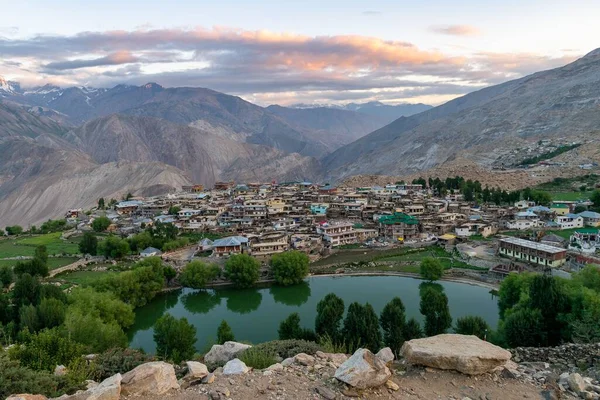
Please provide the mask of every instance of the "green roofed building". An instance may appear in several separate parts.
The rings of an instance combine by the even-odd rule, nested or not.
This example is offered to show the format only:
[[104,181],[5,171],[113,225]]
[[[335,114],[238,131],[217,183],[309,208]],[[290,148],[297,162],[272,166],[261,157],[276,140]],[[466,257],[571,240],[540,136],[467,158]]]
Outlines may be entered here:
[[395,212],[392,214],[383,216],[378,219],[379,227],[379,234],[387,239],[401,242],[408,239],[413,239],[417,237],[419,233],[419,221],[416,217],[403,213]]

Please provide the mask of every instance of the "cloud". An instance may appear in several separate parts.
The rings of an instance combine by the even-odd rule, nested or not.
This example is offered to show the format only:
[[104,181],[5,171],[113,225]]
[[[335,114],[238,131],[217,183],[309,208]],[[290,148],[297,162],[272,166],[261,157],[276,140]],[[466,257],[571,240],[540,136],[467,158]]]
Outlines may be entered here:
[[480,29],[476,27],[468,25],[442,25],[438,26],[434,26],[430,27],[431,31],[436,33],[441,34],[456,36],[477,36],[481,35]]
[[362,12],[362,15],[369,16],[374,16],[381,15],[382,13],[382,12],[374,10],[367,10]]
[[461,56],[450,55],[436,50],[423,49],[404,41],[354,35],[310,36],[259,30],[253,31],[220,27],[187,29],[157,29],[146,27],[131,31],[82,32],[73,36],[41,35],[25,39],[0,38],[0,52],[6,62],[10,59],[9,78],[37,84],[44,81],[107,87],[122,83],[140,85],[152,80],[166,86],[201,86],[263,101],[281,96],[282,101],[297,102],[289,98],[294,95],[306,102],[310,96],[338,101],[357,99],[374,99],[375,95],[391,101],[414,98],[446,98],[537,71],[564,64],[575,58],[572,53],[558,58],[526,53],[510,54],[506,53],[477,52]]

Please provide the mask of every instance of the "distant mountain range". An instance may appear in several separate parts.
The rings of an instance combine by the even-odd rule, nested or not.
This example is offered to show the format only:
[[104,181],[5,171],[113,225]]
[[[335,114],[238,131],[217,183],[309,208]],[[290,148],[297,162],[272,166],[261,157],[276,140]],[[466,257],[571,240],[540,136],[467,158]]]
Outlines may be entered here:
[[261,107],[237,97],[202,88],[165,88],[155,83],[140,86],[120,85],[107,89],[80,87],[61,88],[49,85],[26,89],[16,82],[0,80],[0,221],[5,225],[35,223],[60,215],[69,208],[92,206],[99,197],[118,198],[129,191],[135,194],[154,194],[172,190],[184,184],[201,183],[210,186],[217,180],[232,179],[239,181],[310,180],[338,182],[348,177],[362,174],[401,175],[414,174],[461,159],[488,168],[527,146],[534,149],[540,139],[583,142],[587,144],[560,156],[568,158],[570,153],[583,152],[597,163],[600,155],[600,49],[568,65],[476,91],[434,108],[421,104],[388,106],[380,103],[350,104],[343,107],[331,106]]
[[290,108],[306,109],[321,108],[330,108],[356,112],[380,118],[387,123],[389,123],[401,117],[406,117],[426,111],[434,107],[433,106],[420,103],[412,104],[407,103],[392,105],[385,104],[377,101],[362,103],[351,103],[344,105],[327,104],[323,105],[299,104],[292,105]]

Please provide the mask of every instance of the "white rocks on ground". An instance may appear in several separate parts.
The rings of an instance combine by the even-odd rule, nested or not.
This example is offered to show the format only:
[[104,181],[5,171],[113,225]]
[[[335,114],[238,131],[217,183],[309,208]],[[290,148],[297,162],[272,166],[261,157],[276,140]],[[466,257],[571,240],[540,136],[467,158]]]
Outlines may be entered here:
[[187,374],[181,379],[180,383],[182,387],[186,388],[193,385],[200,383],[209,373],[208,368],[203,364],[199,362],[193,361],[186,362],[187,370]]
[[66,367],[63,365],[57,365],[54,370],[54,375],[57,376],[65,376],[67,373],[68,372]]
[[249,345],[231,341],[227,341],[222,345],[213,345],[208,353],[204,357],[204,362],[210,363],[223,364],[235,358],[242,352],[252,346]]
[[372,352],[367,349],[358,349],[355,353],[338,368],[335,373],[335,378],[349,385],[359,389],[364,389],[372,387],[377,387],[383,385],[391,376],[391,372],[382,360],[375,356]]
[[236,358],[227,362],[223,368],[223,374],[226,375],[233,375],[244,374],[248,372],[249,370],[245,363],[240,360]]
[[455,370],[468,375],[477,375],[492,371],[495,368],[505,364],[511,358],[511,353],[497,346],[473,336],[453,334],[443,334],[427,338],[410,340],[404,343],[401,352],[407,362],[413,364],[448,370]]
[[123,395],[143,395],[147,394],[160,395],[165,393],[172,389],[179,389],[180,387],[177,381],[174,369],[172,365],[164,362],[149,362],[141,365],[123,375],[121,383]]
[[120,400],[122,376],[119,373],[94,386],[90,387],[85,391],[79,391],[72,395],[64,395],[55,400]]
[[395,357],[392,351],[389,347],[385,347],[380,350],[376,355],[382,361],[387,364],[392,362],[393,361]]

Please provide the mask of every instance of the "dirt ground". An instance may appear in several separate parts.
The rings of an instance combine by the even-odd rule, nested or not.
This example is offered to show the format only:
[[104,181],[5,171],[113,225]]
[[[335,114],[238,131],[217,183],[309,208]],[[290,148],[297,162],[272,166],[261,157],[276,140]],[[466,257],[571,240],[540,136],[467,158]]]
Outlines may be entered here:
[[163,396],[143,397],[152,400],[226,400],[267,399],[271,400],[362,399],[408,399],[431,400],[437,399],[474,400],[551,399],[567,399],[571,397],[555,397],[554,389],[542,387],[512,379],[506,379],[497,375],[487,374],[476,377],[467,376],[456,372],[417,368],[405,372],[395,371],[391,379],[400,387],[396,392],[385,387],[360,391],[350,389],[345,385],[332,378],[335,369],[327,365],[317,371],[309,367],[291,366],[280,372],[274,372],[268,376],[263,375],[263,371],[252,371],[245,375],[231,376],[217,375],[214,383],[195,386],[188,389],[170,393]]

